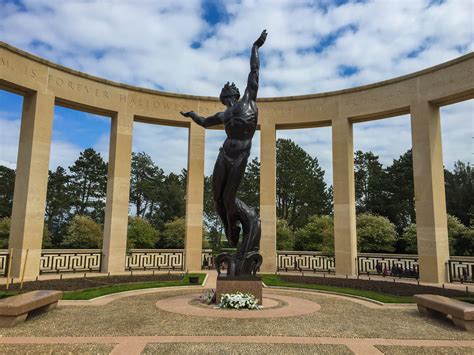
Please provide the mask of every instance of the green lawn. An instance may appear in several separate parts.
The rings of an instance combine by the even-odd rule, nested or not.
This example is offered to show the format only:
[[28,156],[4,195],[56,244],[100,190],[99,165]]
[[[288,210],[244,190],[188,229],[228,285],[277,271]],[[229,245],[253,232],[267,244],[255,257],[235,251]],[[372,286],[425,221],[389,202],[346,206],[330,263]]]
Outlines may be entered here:
[[266,285],[271,286],[289,287],[309,289],[333,292],[350,295],[368,298],[385,303],[413,303],[413,300],[411,296],[398,296],[385,294],[372,291],[368,291],[351,288],[323,285],[311,284],[297,283],[289,282],[285,281],[278,276],[274,275],[263,275],[262,280]]
[[[120,292],[143,289],[163,287],[186,286],[192,285],[189,281],[189,277],[195,276],[199,277],[199,285],[203,285],[202,284],[206,275],[204,274],[188,274],[180,281],[158,281],[135,283],[131,283],[111,285],[97,287],[74,291],[66,291],[63,296],[63,300],[87,300],[106,295]],[[2,291],[0,294],[0,299],[3,298],[15,295],[16,291]]]

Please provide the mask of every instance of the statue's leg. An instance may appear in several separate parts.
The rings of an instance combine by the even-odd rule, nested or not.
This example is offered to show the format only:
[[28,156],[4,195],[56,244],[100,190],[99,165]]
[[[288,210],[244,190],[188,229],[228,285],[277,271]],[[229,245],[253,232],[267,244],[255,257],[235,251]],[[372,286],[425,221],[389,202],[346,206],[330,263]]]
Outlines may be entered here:
[[225,182],[227,174],[226,167],[224,161],[223,153],[220,152],[216,161],[213,172],[213,179],[212,184],[213,190],[213,197],[215,209],[223,224],[225,233],[229,241],[228,228],[227,217],[223,198]]
[[228,236],[232,242],[233,245],[237,245],[239,239],[240,229],[237,225],[238,217],[238,210],[236,202],[236,194],[239,186],[244,174],[249,154],[247,151],[243,155],[234,161],[234,165],[229,169],[226,184],[224,188],[224,205],[226,210],[229,233]]

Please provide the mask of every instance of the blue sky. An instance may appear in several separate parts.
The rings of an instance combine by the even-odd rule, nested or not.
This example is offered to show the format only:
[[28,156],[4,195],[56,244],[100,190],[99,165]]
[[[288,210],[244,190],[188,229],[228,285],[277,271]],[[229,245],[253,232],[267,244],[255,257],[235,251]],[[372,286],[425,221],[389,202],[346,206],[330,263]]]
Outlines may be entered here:
[[[307,94],[347,88],[388,79],[432,66],[473,51],[473,2],[469,0],[394,0],[362,1],[322,0],[318,1],[288,0],[252,0],[206,1],[191,0],[135,1],[107,1],[0,0],[0,40],[65,66],[112,80],[171,92],[217,96],[224,82],[234,81],[242,90],[247,79],[249,47],[265,27],[270,35],[261,53],[262,62],[259,97]],[[91,145],[107,159],[111,119],[57,107],[55,111],[50,168],[71,165],[81,151]],[[135,123],[133,151],[145,151],[167,172],[178,172],[187,165],[187,129]],[[356,124],[354,128],[354,149],[373,150],[385,166],[411,147],[410,124],[408,115],[385,120]],[[455,160],[472,161],[473,114],[474,108],[472,101],[442,108],[443,148],[445,165],[451,169]],[[15,168],[21,112],[21,97],[0,91],[0,163]],[[326,172],[326,181],[331,184],[331,129],[327,128],[279,131],[277,137],[293,139],[319,160]],[[224,138],[223,132],[207,131],[206,174],[210,173],[219,146]],[[253,156],[259,156],[259,134],[255,135],[252,152]]]

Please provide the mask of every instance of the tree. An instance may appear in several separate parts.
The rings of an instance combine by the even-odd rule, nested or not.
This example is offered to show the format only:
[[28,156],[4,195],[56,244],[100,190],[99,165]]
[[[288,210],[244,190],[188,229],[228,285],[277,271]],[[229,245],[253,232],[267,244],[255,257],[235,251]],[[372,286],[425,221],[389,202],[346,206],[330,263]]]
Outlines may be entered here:
[[295,250],[320,251],[331,254],[334,253],[334,226],[333,217],[328,215],[322,216],[311,216],[308,223],[303,227],[297,230],[295,234]]
[[247,167],[239,188],[237,196],[250,207],[255,208],[258,214],[260,206],[260,162],[256,156],[252,161],[248,163]]
[[157,167],[152,160],[150,156],[143,152],[139,153],[132,153],[130,192],[130,203],[134,205],[136,210],[136,215],[140,217],[145,217],[147,210],[153,210],[159,199],[159,193],[163,187],[164,174],[163,170]]
[[416,224],[412,223],[413,224],[408,225],[405,229],[397,244],[397,250],[403,253],[416,254],[417,254],[417,239]]
[[182,217],[165,223],[163,232],[161,234],[161,238],[159,242],[159,248],[170,249],[179,249],[184,248],[185,228],[185,219],[186,218]]
[[448,235],[449,243],[450,255],[467,256],[474,256],[474,237],[473,228],[469,228],[463,225],[457,217],[448,214],[447,219]]
[[166,223],[175,219],[180,218],[185,216],[186,179],[186,172],[184,171],[179,175],[172,173],[165,177],[161,190],[159,194],[159,199],[148,216],[153,225],[160,230],[163,230]]
[[385,206],[384,211],[379,212],[384,216],[388,217],[391,222],[395,224],[399,234],[402,234],[404,229],[411,223],[415,223],[414,189],[413,172],[413,166],[412,151],[411,149],[395,160],[393,160],[393,164],[386,169],[387,177],[385,187],[388,197],[385,201]]
[[91,148],[88,148],[79,154],[81,155],[69,169],[71,173],[70,179],[72,195],[74,199],[73,206],[76,214],[89,216],[98,223],[103,223],[106,193],[107,173],[107,166],[100,154]]
[[[450,254],[450,255],[463,256],[474,256],[474,229],[464,226],[457,217],[447,214],[447,224]],[[404,244],[406,245],[405,250],[409,253],[417,253],[417,239],[416,224],[410,224],[405,230],[402,237]]]
[[395,249],[395,244],[397,236],[395,225],[390,222],[388,218],[368,213],[363,213],[356,217],[357,230],[358,248],[359,252],[393,252]]
[[277,187],[277,217],[287,220],[289,226],[294,230],[302,227],[307,223],[309,216],[326,214],[330,213],[331,208],[331,204],[324,180],[324,172],[319,165],[317,158],[313,158],[299,146],[289,139],[278,139],[276,143],[277,151],[277,179],[276,183]]
[[9,238],[10,229],[11,219],[10,217],[2,217],[4,218],[0,218],[0,249],[6,249],[8,248]]
[[127,248],[131,249],[136,248],[144,248],[142,249],[154,248],[159,239],[159,235],[158,231],[154,228],[148,220],[142,218],[137,216],[138,217],[129,217],[128,223],[127,244]]
[[12,212],[13,198],[14,193],[15,177],[15,170],[0,165],[0,182],[1,180],[0,189],[0,218],[6,217],[10,217]]
[[75,215],[68,224],[66,230],[66,234],[64,237],[62,245],[67,248],[92,249],[102,248],[102,230],[100,225],[88,216]]
[[458,160],[454,165],[453,173],[445,169],[445,178],[446,206],[448,213],[457,217],[466,227],[473,225],[474,211],[474,172],[469,163],[465,164]]
[[277,250],[293,250],[294,246],[294,235],[293,231],[289,228],[288,223],[284,220],[279,218],[277,219],[276,232],[277,246]]
[[63,167],[58,166],[55,172],[49,171],[48,176],[47,196],[45,214],[46,223],[51,236],[53,245],[60,245],[63,237],[65,226],[69,216],[73,202],[70,189],[70,178]]
[[[7,249],[9,245],[9,238],[11,222],[11,218],[9,217],[2,217],[4,218],[0,218],[0,249]],[[43,249],[50,248],[51,248],[51,240],[46,224],[44,224],[43,228],[43,232],[42,247]]]
[[383,214],[386,200],[384,195],[385,175],[382,165],[379,161],[379,157],[370,152],[356,151],[354,160],[356,207],[358,213],[367,212],[378,214]]

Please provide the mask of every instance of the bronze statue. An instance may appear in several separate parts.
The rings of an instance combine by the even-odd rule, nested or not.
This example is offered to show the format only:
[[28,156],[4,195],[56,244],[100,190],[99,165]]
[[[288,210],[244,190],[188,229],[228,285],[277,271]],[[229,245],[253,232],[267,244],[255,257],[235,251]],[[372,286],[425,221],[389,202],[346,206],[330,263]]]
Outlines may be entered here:
[[[251,142],[257,126],[258,118],[258,110],[256,102],[258,88],[260,63],[258,50],[264,44],[267,37],[267,33],[265,29],[252,46],[250,61],[250,70],[246,89],[241,99],[239,89],[235,85],[228,82],[223,88],[220,95],[221,102],[228,108],[224,111],[206,118],[198,115],[194,112],[180,112],[183,116],[192,118],[194,122],[205,128],[223,123],[227,137],[220,150],[213,172],[213,192],[215,208],[224,226],[227,238],[232,245],[238,248],[238,252],[234,255],[225,253],[220,255],[216,259],[217,266],[222,262],[228,263],[228,275],[231,276],[255,274],[262,261],[259,251],[260,237],[260,220],[254,210],[250,208],[236,197],[237,190],[244,174],[251,148]],[[243,233],[242,241],[239,246],[240,229],[238,222],[242,225]]]

